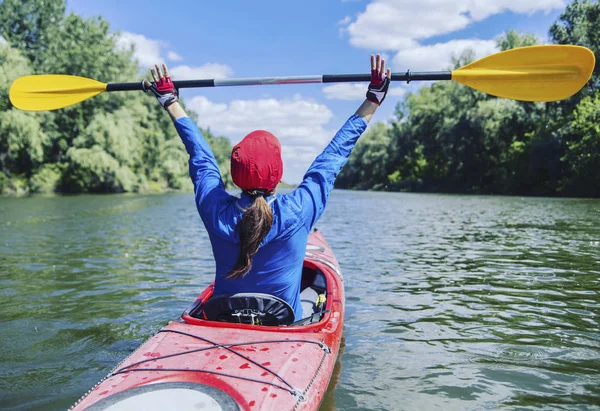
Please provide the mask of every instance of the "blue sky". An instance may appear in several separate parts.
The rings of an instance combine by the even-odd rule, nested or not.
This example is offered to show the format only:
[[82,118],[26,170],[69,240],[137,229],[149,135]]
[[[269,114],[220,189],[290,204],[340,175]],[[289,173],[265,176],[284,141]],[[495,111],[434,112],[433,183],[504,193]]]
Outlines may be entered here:
[[[384,54],[392,71],[404,72],[408,70],[433,71],[448,69],[452,56],[470,46],[479,58],[494,52],[494,39],[509,29],[536,34],[547,43],[548,29],[567,5],[567,0],[351,0],[255,1],[230,0],[224,1],[175,1],[105,0],[101,1],[67,0],[68,9],[86,17],[102,15],[111,24],[111,30],[120,32],[119,45],[123,47],[134,45],[140,66],[148,69],[154,63],[167,62],[174,79],[224,78],[355,73],[368,73],[370,53]],[[282,143],[284,160],[284,181],[298,183],[307,167],[364,99],[367,84],[249,86],[183,90],[181,94],[189,108],[198,114],[200,126],[208,127],[216,134],[228,137],[234,144],[254,129],[266,129],[278,136]],[[414,91],[420,84],[392,83],[392,90],[372,121],[389,121],[397,104],[408,91]]]

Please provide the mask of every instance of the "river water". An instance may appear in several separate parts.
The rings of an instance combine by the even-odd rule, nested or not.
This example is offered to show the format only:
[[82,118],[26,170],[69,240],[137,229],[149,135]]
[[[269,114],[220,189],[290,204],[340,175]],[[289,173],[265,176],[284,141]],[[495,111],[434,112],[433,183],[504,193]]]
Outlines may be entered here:
[[[436,195],[334,191],[325,213],[317,225],[334,250],[345,276],[346,300],[344,348],[322,410],[379,410],[600,409],[600,200]],[[0,198],[0,410],[65,410],[147,338],[181,313],[213,277],[213,261],[209,241],[196,211],[192,194],[132,195]]]

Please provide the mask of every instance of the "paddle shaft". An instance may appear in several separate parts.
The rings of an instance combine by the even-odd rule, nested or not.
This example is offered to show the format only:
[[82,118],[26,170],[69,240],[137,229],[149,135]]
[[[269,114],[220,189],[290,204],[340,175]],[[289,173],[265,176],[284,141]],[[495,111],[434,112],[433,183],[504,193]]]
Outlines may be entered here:
[[[292,76],[288,77],[270,77],[227,79],[185,80],[173,81],[176,88],[194,88],[213,87],[234,86],[257,85],[292,84],[325,83],[360,82],[367,82],[371,80],[371,74],[341,74],[337,75]],[[412,72],[408,71],[404,73],[392,73],[392,81],[423,81],[452,80],[452,71],[428,72]],[[117,91],[138,90],[142,89],[140,81],[135,83],[113,83],[107,84],[106,91]]]

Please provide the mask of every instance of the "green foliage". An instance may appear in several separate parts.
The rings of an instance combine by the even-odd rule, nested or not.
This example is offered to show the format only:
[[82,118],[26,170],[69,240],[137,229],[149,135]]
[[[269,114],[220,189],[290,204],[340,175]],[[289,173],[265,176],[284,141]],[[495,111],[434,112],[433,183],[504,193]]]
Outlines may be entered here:
[[161,144],[160,157],[159,156],[161,167],[155,170],[160,174],[155,176],[154,181],[159,180],[160,177],[167,181],[168,187],[175,189],[180,189],[182,184],[180,177],[187,174],[186,173],[188,169],[187,154],[181,147],[181,142],[175,139],[165,141]]
[[22,51],[34,65],[45,60],[49,53],[49,49],[59,36],[59,27],[64,15],[66,5],[64,0],[3,0],[0,6],[0,34],[14,47]]
[[[38,73],[64,73],[92,78],[105,82],[140,81],[138,66],[132,59],[132,51],[118,51],[108,24],[102,17],[87,19],[72,13],[65,16],[65,0],[2,0],[0,4],[0,34],[8,42],[0,45],[0,191],[12,194],[31,192],[110,192],[190,189],[187,155],[167,115],[152,97],[139,93],[104,93],[75,106],[49,113],[26,113],[15,110],[8,101],[8,86],[19,76]],[[599,124],[600,75],[596,66],[590,84],[573,98],[557,103],[523,103],[494,98],[453,82],[438,82],[407,95],[396,111],[396,120],[389,125],[375,125],[360,141],[336,182],[336,186],[349,188],[521,194],[598,196],[600,159]],[[600,4],[596,1],[574,0],[549,30],[554,43],[584,45],[597,55],[600,49]],[[224,181],[231,186],[229,171],[230,141],[202,130],[220,165]],[[509,30],[496,41],[500,50],[538,44],[537,36]],[[473,51],[466,50],[453,59],[453,67],[460,67],[474,60]]]
[[90,148],[94,146],[98,146],[117,160],[122,164],[135,168],[140,168],[142,159],[141,146],[138,135],[143,132],[137,121],[136,122],[127,108],[123,107],[112,113],[101,112],[95,115],[79,136],[73,140],[73,146],[79,148]]
[[29,180],[30,188],[30,192],[35,193],[47,194],[54,193],[57,189],[60,183],[64,166],[59,164],[46,164],[41,166]]
[[222,137],[216,137],[208,130],[202,130],[204,136],[211,148],[219,166],[222,178],[227,187],[232,187],[233,184],[230,173],[230,161],[232,148],[229,139]]
[[382,123],[377,123],[361,138],[355,148],[347,164],[342,170],[337,179],[336,184],[343,186],[351,186],[358,189],[372,189],[383,188],[378,186],[384,184],[388,171],[386,166],[390,152],[389,147],[391,140],[389,134],[389,127]]
[[[526,103],[492,97],[453,82],[438,82],[407,95],[396,111],[396,120],[388,127],[376,125],[373,132],[362,137],[338,179],[337,186],[344,188],[431,191],[465,193],[496,193],[503,194],[600,196],[600,92],[590,87],[567,100],[555,103]],[[552,37],[559,43],[582,44],[596,51],[600,45],[599,4],[585,1],[572,3],[551,28]],[[538,40],[534,35],[517,33],[511,29],[497,40],[498,49],[504,50],[537,44]],[[473,61],[473,54],[467,50],[452,61],[456,69]],[[380,132],[375,130],[384,130],[386,138],[376,137]]]
[[4,111],[10,108],[9,93],[10,84],[20,76],[31,74],[29,60],[20,52],[6,43],[3,44],[0,44],[0,111]]
[[427,182],[435,191],[450,186],[450,191],[462,191],[465,184],[469,184],[468,178],[477,178],[481,174],[479,157],[481,146],[481,128],[468,119],[473,109],[477,108],[479,103],[485,99],[485,95],[457,83],[441,82],[421,89],[415,94],[410,94],[406,99],[402,110],[409,114],[394,126],[395,163],[398,165],[399,175],[405,179],[395,182],[399,188],[417,188],[413,185]]
[[40,123],[40,116],[36,114],[22,112],[15,110],[8,110],[0,114],[0,164],[4,170],[12,174],[28,174],[33,169],[41,164],[44,159],[44,149],[49,143],[48,137],[42,130]]
[[69,165],[64,176],[66,189],[71,192],[94,192],[98,193],[107,192],[116,192],[133,191],[136,182],[136,178],[129,168],[120,165],[118,161],[99,146],[94,146],[91,148],[77,148],[73,147],[68,150],[67,157]]
[[463,50],[461,54],[457,55],[452,55],[451,60],[452,58],[452,70],[458,69],[475,61],[476,57],[474,50],[468,48]]
[[2,172],[0,170],[0,194],[6,194],[5,189],[7,189],[10,183],[10,179]]
[[[8,102],[9,85],[20,76],[40,73],[60,73],[83,76],[105,82],[125,82],[141,80],[138,66],[132,59],[132,50],[120,51],[115,48],[116,35],[110,32],[109,24],[101,17],[86,19],[73,13],[65,16],[65,2],[61,0],[2,0],[0,4],[0,35],[7,41],[0,46],[0,185],[3,193],[93,192],[158,191],[169,189],[192,189],[188,173],[188,156],[168,116],[152,96],[141,93],[104,93],[74,106],[57,111],[33,114],[15,110]],[[229,172],[230,141],[223,137],[217,137],[205,130],[206,138],[221,166],[225,182],[231,184]]]
[[22,177],[18,176],[10,178],[4,173],[0,172],[0,193],[4,195],[23,195],[27,193],[27,184],[26,180]]
[[509,30],[498,38],[496,43],[499,50],[504,51],[509,50],[515,48],[531,46],[540,44],[540,41],[536,35],[527,33],[521,34],[518,33],[514,30]]
[[558,20],[550,27],[550,34],[555,43],[560,44],[568,44],[585,46],[591,50],[596,57],[596,65],[591,80],[585,88],[578,95],[576,101],[586,96],[594,94],[600,90],[600,69],[597,62],[600,57],[600,3],[596,1],[582,0],[584,1],[574,0],[560,16]]
[[600,196],[600,95],[596,94],[594,98],[587,97],[580,101],[574,112],[574,119],[569,125],[569,137],[566,142],[566,152],[562,160],[568,164],[568,172],[563,181],[563,190],[570,195],[589,195]]

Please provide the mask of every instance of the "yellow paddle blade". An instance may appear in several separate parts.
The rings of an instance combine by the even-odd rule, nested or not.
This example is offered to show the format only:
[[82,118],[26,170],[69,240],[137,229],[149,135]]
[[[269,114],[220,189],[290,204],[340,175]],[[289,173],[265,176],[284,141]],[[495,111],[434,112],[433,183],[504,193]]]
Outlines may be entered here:
[[541,45],[513,49],[491,55],[474,62],[452,72],[452,79],[470,87],[495,96],[524,101],[554,101],[567,98],[578,92],[587,82],[590,78],[595,65],[595,58],[593,52],[585,47],[565,45]]
[[65,75],[33,75],[21,77],[14,81],[10,89],[9,95],[12,105],[19,109],[27,111],[39,111],[60,109],[80,102],[96,95],[106,90],[106,84],[90,79],[82,77]]

